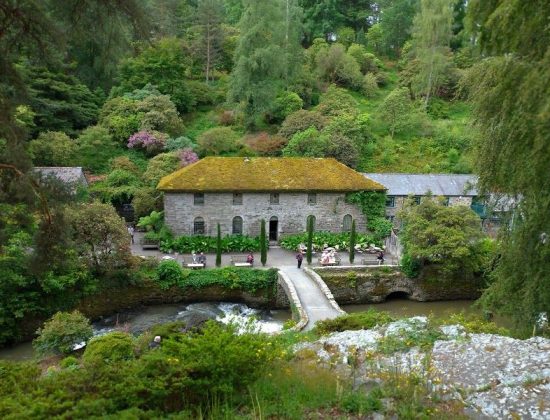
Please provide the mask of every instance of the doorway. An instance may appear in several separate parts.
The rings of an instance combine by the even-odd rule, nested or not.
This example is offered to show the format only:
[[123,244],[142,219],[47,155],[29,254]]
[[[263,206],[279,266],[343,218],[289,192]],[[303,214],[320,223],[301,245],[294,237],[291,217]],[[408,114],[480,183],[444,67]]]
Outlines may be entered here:
[[274,216],[270,218],[269,223],[269,240],[272,241],[277,241],[278,239],[278,217]]

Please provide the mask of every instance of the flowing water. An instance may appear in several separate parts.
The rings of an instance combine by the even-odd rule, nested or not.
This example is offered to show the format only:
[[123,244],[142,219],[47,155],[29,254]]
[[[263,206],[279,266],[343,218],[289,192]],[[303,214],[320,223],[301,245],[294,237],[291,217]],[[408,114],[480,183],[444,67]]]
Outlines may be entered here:
[[[282,330],[284,322],[291,318],[291,312],[287,310],[260,310],[249,308],[246,304],[232,303],[208,303],[180,304],[165,304],[145,307],[117,314],[106,318],[93,324],[95,337],[116,330],[122,330],[137,335],[157,325],[175,321],[183,321],[192,319],[193,317],[203,319],[215,319],[223,323],[233,322],[242,330],[249,328],[253,330],[268,333],[274,333]],[[0,350],[0,359],[17,360],[30,360],[35,356],[31,342],[19,344],[13,347]]]

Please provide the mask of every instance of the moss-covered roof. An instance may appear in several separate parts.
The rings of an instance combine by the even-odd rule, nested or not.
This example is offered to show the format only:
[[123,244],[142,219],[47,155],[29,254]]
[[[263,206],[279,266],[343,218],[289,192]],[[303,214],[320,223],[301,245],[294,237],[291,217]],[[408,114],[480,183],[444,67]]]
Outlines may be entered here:
[[207,157],[162,178],[157,187],[160,190],[172,192],[216,192],[245,191],[249,192],[272,191],[346,191],[385,190],[384,186],[368,178],[331,158],[304,158],[290,157],[286,158],[238,157]]

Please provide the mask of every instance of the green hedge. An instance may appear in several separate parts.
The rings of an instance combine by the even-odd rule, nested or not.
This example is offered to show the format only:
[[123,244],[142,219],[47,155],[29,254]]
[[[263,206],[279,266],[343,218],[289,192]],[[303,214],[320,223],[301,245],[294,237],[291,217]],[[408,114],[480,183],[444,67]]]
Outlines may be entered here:
[[266,270],[245,268],[227,267],[217,269],[195,270],[183,269],[176,261],[170,260],[168,261],[162,261],[157,267],[155,280],[161,288],[166,289],[175,286],[182,288],[190,287],[198,289],[211,286],[219,286],[231,289],[241,289],[253,293],[261,289],[274,289],[277,282],[277,269],[271,269]]
[[[340,250],[349,250],[350,233],[333,233],[320,231],[313,234],[313,248],[315,251],[319,251],[323,249],[324,244],[326,244],[330,247],[334,247]],[[301,243],[304,244],[307,242],[307,233],[302,234],[288,235],[280,240],[280,245],[282,248],[295,251]],[[373,235],[357,234],[356,239],[356,244],[362,247],[370,244],[374,244],[380,246],[382,242],[375,240]]]
[[[212,252],[216,250],[216,237],[202,236],[181,236],[174,239],[161,239],[160,244],[160,249],[165,252],[172,250],[180,253],[203,252]],[[260,242],[259,237],[251,237],[244,235],[227,235],[221,239],[221,246],[222,252],[235,252],[260,251]]]

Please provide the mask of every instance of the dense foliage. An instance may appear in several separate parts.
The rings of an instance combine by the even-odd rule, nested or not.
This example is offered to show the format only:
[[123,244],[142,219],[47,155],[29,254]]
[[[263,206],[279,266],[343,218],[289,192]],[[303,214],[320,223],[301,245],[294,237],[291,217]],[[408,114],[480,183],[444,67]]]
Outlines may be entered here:
[[411,197],[399,215],[403,222],[403,228],[400,236],[404,247],[404,252],[407,256],[405,263],[410,264],[409,258],[418,262],[420,266],[432,264],[436,264],[441,268],[442,272],[450,276],[467,276],[481,271],[488,266],[488,261],[492,256],[482,240],[483,236],[478,216],[468,207],[463,205],[451,206],[446,206],[436,198],[428,196],[422,200],[420,204],[416,204]]
[[550,130],[548,124],[548,111],[550,104],[550,32],[547,25],[550,8],[548,2],[531,2],[524,6],[509,0],[498,2],[472,1],[469,10],[469,20],[480,40],[481,48],[489,57],[473,66],[464,83],[472,101],[475,112],[474,121],[478,134],[476,145],[476,169],[479,173],[482,188],[488,192],[497,192],[509,195],[510,228],[502,230],[502,242],[499,250],[500,256],[490,285],[483,298],[487,307],[512,316],[521,323],[532,323],[540,312],[547,312],[550,307],[550,290],[548,286],[548,273],[550,269],[550,216],[550,179],[548,175],[550,151]]
[[231,289],[241,289],[250,292],[255,292],[258,290],[266,290],[270,292],[274,290],[277,280],[277,269],[269,269],[265,270],[234,267],[229,267],[205,270],[196,270],[184,269],[175,261],[169,260],[160,262],[156,270],[156,280],[163,289],[167,289],[174,286],[182,288],[194,288],[198,289],[213,286],[219,286]]
[[[204,252],[215,252],[217,248],[217,238],[213,237],[197,235],[191,236],[180,236],[173,239],[161,239],[161,249],[167,251],[169,250],[181,253]],[[244,235],[226,235],[220,238],[221,252],[235,252],[260,251],[260,241],[259,237],[251,237]]]
[[[335,233],[320,231],[314,231],[312,237],[312,247],[313,251],[321,251],[325,245],[341,250],[349,250],[350,237],[350,233]],[[296,251],[300,244],[305,245],[307,244],[308,236],[307,231],[306,233],[300,234],[287,235],[280,239],[280,246],[285,249]],[[381,245],[380,238],[376,239],[373,235],[357,233],[356,238],[356,245],[360,248],[366,248],[372,244]]]

